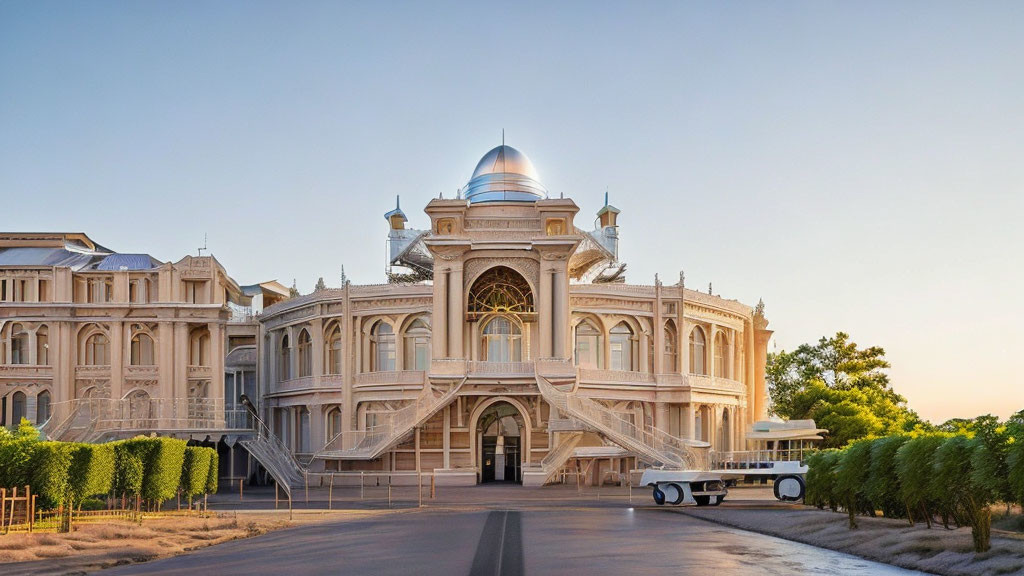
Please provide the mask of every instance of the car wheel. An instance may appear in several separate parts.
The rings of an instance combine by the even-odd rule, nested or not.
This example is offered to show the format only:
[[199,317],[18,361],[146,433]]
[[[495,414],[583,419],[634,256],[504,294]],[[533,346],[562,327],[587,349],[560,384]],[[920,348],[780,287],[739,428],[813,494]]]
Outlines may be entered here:
[[777,478],[774,482],[774,493],[777,499],[781,501],[798,501],[804,498],[806,486],[802,477],[794,475],[785,475]]
[[666,495],[656,484],[653,488],[653,493],[652,493],[655,504],[660,506],[665,504]]

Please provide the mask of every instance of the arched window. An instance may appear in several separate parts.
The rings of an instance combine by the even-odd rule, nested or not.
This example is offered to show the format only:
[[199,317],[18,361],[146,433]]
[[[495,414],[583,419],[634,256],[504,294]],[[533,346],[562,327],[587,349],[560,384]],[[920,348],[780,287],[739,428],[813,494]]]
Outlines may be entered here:
[[621,322],[611,329],[609,341],[610,345],[610,370],[636,371],[639,352],[639,346],[638,341],[631,327],[625,322]]
[[690,372],[694,374],[703,375],[707,374],[706,367],[705,344],[706,342],[704,332],[702,328],[698,326],[691,331],[689,341],[690,365]]
[[407,328],[404,335],[404,367],[408,370],[425,370],[429,369],[430,361],[430,331],[425,322],[421,319],[417,318]]
[[193,330],[190,336],[190,366],[209,366],[211,353],[211,340],[209,330],[205,327],[201,327]]
[[337,437],[342,431],[342,417],[341,408],[336,407],[329,410],[325,418],[327,429],[326,437],[329,442]]
[[284,334],[281,339],[280,344],[278,371],[281,381],[283,381],[291,379],[291,351],[289,339],[287,334]]
[[49,419],[50,415],[51,396],[49,391],[45,390],[37,394],[36,413],[36,424],[43,424]]
[[670,320],[665,324],[663,346],[664,346],[663,355],[663,366],[662,368],[665,373],[674,373],[679,371],[678,360],[678,341],[676,328],[674,322]]
[[726,351],[728,345],[726,337],[723,332],[718,332],[715,337],[714,358],[714,375],[720,377],[728,378],[726,358],[727,358]]
[[49,365],[48,350],[48,329],[46,325],[43,325],[38,328],[36,332],[36,365]]
[[302,453],[307,453],[311,452],[311,442],[310,427],[311,423],[310,412],[307,407],[303,406],[299,409],[298,419],[299,433],[297,452]]
[[383,321],[378,321],[374,326],[371,332],[371,371],[392,371],[396,369],[396,343],[394,331],[391,325]]
[[718,449],[721,451],[726,451],[730,450],[730,446],[731,426],[729,416],[729,409],[727,408],[722,411],[721,429],[719,431],[719,445]]
[[599,369],[604,369],[604,336],[591,320],[584,320],[575,327],[575,354],[576,364],[582,368]]
[[145,333],[140,332],[134,335],[131,341],[130,360],[130,364],[134,366],[150,366],[155,365],[154,343],[152,337]]
[[308,377],[312,375],[312,342],[311,337],[308,331],[304,329],[299,333],[298,340],[298,349],[299,377]]
[[26,395],[20,391],[16,391],[12,397],[12,424],[16,427],[20,423],[22,418],[26,417]]
[[521,330],[518,324],[503,316],[499,316],[490,320],[483,329],[483,350],[485,355],[484,360],[488,362],[520,362],[522,358],[522,339]]
[[85,352],[84,364],[87,365],[97,366],[110,364],[109,347],[109,341],[105,335],[97,332],[92,334],[86,339],[84,352]]
[[12,324],[11,331],[11,345],[12,355],[11,364],[29,364],[30,360],[29,355],[29,335],[21,323]]
[[486,271],[477,278],[469,292],[468,299],[468,314],[477,316],[493,313],[534,313],[534,299],[528,282],[517,272],[508,267],[497,266]]
[[340,326],[335,322],[329,330],[325,339],[327,348],[326,361],[326,370],[328,374],[342,374],[342,336]]

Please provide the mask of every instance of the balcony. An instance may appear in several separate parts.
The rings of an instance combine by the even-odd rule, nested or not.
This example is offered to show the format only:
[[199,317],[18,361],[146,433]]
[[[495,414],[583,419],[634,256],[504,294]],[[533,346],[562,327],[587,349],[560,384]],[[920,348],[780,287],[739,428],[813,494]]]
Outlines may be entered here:
[[467,373],[472,376],[480,376],[533,377],[535,374],[535,364],[532,362],[499,362],[471,361],[467,363]]
[[422,387],[425,380],[425,372],[418,370],[399,370],[394,371],[382,371],[361,373],[355,375],[353,385],[356,388],[363,388],[385,386]]
[[582,383],[605,384],[640,385],[651,385],[655,383],[655,375],[647,372],[615,370],[609,370],[582,368],[579,370],[580,376],[579,378]]
[[0,365],[0,378],[24,378],[31,379],[46,378],[48,379],[53,377],[53,366],[43,365],[13,364],[7,365]]
[[191,379],[211,379],[213,374],[212,367],[208,366],[188,366],[187,370],[188,378]]
[[741,394],[746,392],[746,386],[737,381],[721,377],[714,377],[706,375],[690,374],[687,377],[687,381],[692,389],[716,392],[725,392]]
[[124,366],[124,375],[125,379],[134,380],[156,380],[159,374],[159,370],[157,366],[153,365],[148,366]]

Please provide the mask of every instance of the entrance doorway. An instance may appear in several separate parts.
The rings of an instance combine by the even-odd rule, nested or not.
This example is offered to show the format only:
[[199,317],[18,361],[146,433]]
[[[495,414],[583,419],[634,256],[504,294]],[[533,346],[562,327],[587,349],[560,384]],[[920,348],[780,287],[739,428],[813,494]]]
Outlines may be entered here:
[[480,416],[477,431],[480,444],[481,483],[496,482],[505,482],[522,483],[522,451],[521,432],[523,425],[522,418],[517,409],[507,402],[498,402],[487,408],[485,412]]

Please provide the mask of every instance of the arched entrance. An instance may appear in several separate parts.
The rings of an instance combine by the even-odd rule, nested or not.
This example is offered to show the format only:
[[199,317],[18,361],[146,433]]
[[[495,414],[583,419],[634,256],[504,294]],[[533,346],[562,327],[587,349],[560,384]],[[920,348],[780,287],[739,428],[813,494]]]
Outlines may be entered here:
[[519,408],[507,401],[497,401],[484,408],[476,420],[476,434],[481,483],[498,482],[507,482],[522,483],[522,465],[528,445],[526,437],[527,424]]

